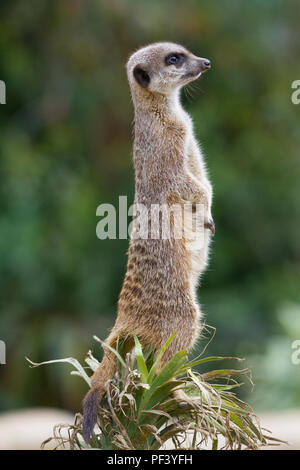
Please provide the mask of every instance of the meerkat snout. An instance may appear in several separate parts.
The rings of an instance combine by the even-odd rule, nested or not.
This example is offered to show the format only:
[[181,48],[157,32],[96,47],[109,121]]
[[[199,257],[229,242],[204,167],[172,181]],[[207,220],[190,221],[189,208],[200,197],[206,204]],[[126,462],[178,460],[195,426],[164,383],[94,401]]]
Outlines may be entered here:
[[[199,58],[195,64],[195,65],[191,66],[189,71],[185,74],[183,75],[182,79],[184,80],[188,80],[187,84],[188,83],[193,80],[198,79],[201,75],[204,72],[210,69],[211,67],[211,61],[205,58]],[[186,83],[187,82],[183,83],[186,84]]]
[[165,42],[152,44],[136,51],[130,58],[127,64],[127,72],[130,85],[133,94],[138,93],[142,89],[167,95],[179,89],[190,82],[199,78],[202,73],[211,68],[211,63],[208,59],[196,56],[182,46],[172,43]]
[[201,62],[201,67],[203,71],[207,70],[211,68],[211,61],[207,59],[202,59]]

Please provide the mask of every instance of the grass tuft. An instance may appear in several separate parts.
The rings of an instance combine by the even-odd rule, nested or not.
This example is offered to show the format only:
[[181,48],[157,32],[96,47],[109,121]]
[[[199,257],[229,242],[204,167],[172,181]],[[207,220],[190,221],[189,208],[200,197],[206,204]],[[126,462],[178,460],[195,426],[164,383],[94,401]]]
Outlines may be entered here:
[[[232,450],[249,449],[258,449],[267,444],[281,442],[262,431],[259,421],[249,405],[238,398],[234,391],[243,384],[236,382],[236,377],[243,375],[249,376],[249,368],[239,369],[223,369],[207,370],[201,374],[192,368],[201,365],[202,369],[212,362],[221,362],[226,359],[241,360],[236,358],[218,357],[199,357],[189,362],[187,351],[181,351],[174,355],[164,367],[160,369],[160,362],[165,351],[175,335],[172,335],[154,361],[152,354],[143,350],[139,341],[135,336],[135,350],[123,357],[121,343],[115,352],[118,358],[118,369],[115,377],[106,384],[106,396],[99,409],[97,424],[92,435],[89,446],[85,444],[82,435],[82,415],[77,412],[73,425],[58,425],[54,427],[53,435],[42,444],[42,448],[51,442],[57,448],[80,449],[133,450],[174,448],[183,450],[196,449]],[[29,360],[32,367],[59,362],[69,362],[75,369],[70,373],[81,376],[90,386],[90,377],[76,359],[67,358],[36,364]],[[99,363],[89,350],[85,362],[92,373],[97,369]]]

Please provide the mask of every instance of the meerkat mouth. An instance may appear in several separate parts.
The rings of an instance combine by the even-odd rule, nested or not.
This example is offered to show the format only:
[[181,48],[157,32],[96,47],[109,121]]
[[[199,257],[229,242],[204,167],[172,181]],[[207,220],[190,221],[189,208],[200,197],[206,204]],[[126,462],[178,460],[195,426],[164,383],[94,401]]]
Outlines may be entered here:
[[183,75],[182,78],[182,79],[186,80],[184,79],[195,78],[199,78],[203,72],[202,70],[199,72],[190,72]]
[[211,69],[211,62],[207,59],[204,60],[203,59],[200,66],[200,70],[199,71],[199,67],[197,71],[195,71],[189,72],[183,75],[182,78],[185,79],[193,78],[196,79],[200,77],[202,73],[207,71],[207,70]]

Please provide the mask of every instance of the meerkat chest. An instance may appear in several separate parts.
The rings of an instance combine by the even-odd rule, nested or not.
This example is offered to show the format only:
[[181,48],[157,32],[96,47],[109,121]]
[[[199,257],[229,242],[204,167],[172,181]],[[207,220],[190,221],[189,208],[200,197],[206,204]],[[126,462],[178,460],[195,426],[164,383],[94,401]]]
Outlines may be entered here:
[[192,132],[193,124],[192,125],[192,120],[190,116],[183,108],[180,103],[177,103],[174,107],[174,113],[176,117],[176,120],[182,124],[185,128],[187,131]]
[[176,120],[184,127],[185,131],[185,145],[187,153],[190,145],[191,140],[194,138],[193,127],[193,123],[191,118],[187,112],[180,106],[177,106],[175,111],[176,113]]

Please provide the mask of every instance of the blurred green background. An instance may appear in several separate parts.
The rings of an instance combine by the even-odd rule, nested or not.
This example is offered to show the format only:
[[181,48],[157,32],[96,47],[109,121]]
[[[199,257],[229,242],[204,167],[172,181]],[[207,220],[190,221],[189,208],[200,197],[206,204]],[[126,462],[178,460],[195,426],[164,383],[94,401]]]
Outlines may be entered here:
[[300,406],[300,367],[291,363],[291,341],[300,338],[300,242],[300,159],[300,107],[291,103],[291,83],[300,77],[300,1],[274,0],[186,1],[128,0],[47,0],[0,1],[0,77],[7,85],[7,105],[0,105],[0,272],[1,292],[0,337],[7,345],[7,365],[0,366],[0,411],[27,406],[56,406],[78,411],[85,388],[78,378],[69,376],[70,367],[54,365],[32,370],[24,360],[26,355],[36,362],[69,356],[82,360],[87,350],[93,347],[96,354],[101,354],[92,340],[93,333],[105,338],[115,319],[117,299],[126,267],[127,240],[100,241],[96,236],[96,207],[103,202],[118,204],[118,195],[128,195],[130,205],[133,200],[133,173],[131,161],[133,113],[124,66],[129,54],[138,47],[154,41],[169,40],[182,43],[196,54],[211,59],[213,67],[183,98],[184,107],[193,115],[197,135],[202,142],[215,192],[213,212],[216,225],[216,235],[212,246],[210,266],[202,281],[199,296],[208,323],[217,329],[208,353],[244,356],[253,369],[255,388],[246,387],[242,396],[259,409],[275,410]]

